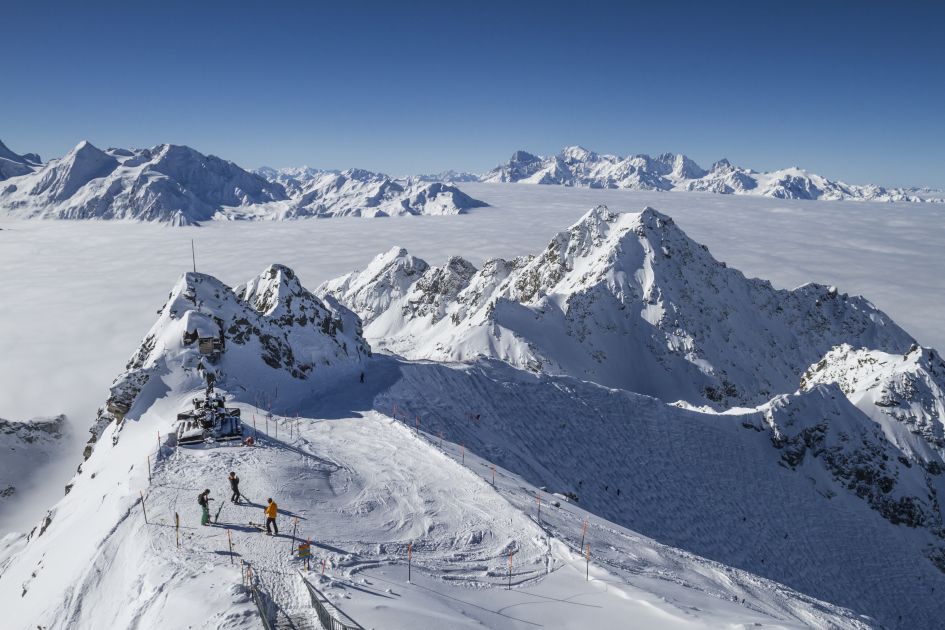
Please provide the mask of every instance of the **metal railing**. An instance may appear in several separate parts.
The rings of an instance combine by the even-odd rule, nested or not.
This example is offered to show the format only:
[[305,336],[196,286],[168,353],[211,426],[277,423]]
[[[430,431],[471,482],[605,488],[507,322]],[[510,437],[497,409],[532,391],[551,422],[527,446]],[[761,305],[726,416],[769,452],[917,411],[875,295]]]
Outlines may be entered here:
[[268,606],[265,605],[261,593],[257,587],[254,584],[251,588],[252,597],[256,605],[262,621],[263,627],[267,630],[274,630],[268,611]]
[[[345,623],[339,620],[326,606],[327,600],[316,587],[309,582],[300,571],[300,575],[308,591],[311,599],[312,605],[315,610],[318,617],[319,621],[325,630],[364,630],[361,626],[349,619],[349,623]],[[340,609],[334,608],[340,612]]]

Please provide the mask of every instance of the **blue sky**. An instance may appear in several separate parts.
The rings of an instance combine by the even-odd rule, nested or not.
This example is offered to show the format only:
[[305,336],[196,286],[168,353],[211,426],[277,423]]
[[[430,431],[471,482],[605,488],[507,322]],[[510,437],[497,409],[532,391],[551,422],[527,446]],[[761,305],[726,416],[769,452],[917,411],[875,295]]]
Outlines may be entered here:
[[0,26],[5,57],[0,77],[0,138],[17,152],[38,151],[44,159],[60,155],[83,138],[99,146],[149,146],[163,142],[187,144],[245,165],[359,167],[399,174],[456,169],[487,170],[519,148],[550,154],[570,143],[613,154],[684,152],[705,165],[721,157],[761,170],[794,165],[856,183],[945,186],[945,4],[930,2],[682,2],[604,3],[571,1],[564,3],[231,2],[219,3],[18,2],[5,5]]

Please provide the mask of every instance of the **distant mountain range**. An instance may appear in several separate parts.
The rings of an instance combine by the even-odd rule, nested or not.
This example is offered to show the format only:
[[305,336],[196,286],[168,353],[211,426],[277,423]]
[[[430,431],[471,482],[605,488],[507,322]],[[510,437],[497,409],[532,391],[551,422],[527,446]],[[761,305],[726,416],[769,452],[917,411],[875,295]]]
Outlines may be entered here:
[[624,157],[596,153],[579,146],[567,147],[556,155],[543,157],[523,151],[516,151],[507,162],[482,175],[479,181],[545,184],[597,188],[666,191],[698,191],[725,194],[753,195],[785,199],[826,200],[900,201],[915,202],[934,200],[932,191],[925,189],[886,188],[875,185],[854,185],[828,179],[796,167],[767,172],[760,172],[734,165],[724,159],[713,164],[707,171],[683,154],[664,153],[656,157],[641,154]]
[[466,194],[453,184],[472,182],[502,182],[653,191],[695,191],[792,199],[852,200],[896,202],[944,201],[941,191],[846,184],[795,168],[762,173],[721,160],[705,170],[683,154],[616,156],[599,154],[580,147],[567,147],[555,156],[543,157],[519,150],[508,161],[483,175],[448,170],[438,174],[396,178],[362,169],[324,170],[305,167],[281,169],[263,167],[250,172],[233,163],[182,145],[164,144],[148,149],[100,149],[84,140],[64,156],[45,163],[34,152],[21,155],[0,144],[0,214],[21,218],[120,219],[157,222],[173,225],[196,225],[209,220],[282,220],[308,217],[434,215],[458,214],[489,205]]
[[0,212],[23,218],[96,219],[124,219],[159,222],[174,225],[195,225],[212,219],[287,219],[305,217],[421,215],[425,214],[455,214],[486,205],[446,183],[391,179],[387,175],[356,169],[341,172],[304,169],[246,171],[233,163],[186,146],[165,144],[148,149],[100,149],[83,140],[66,155],[43,164],[35,154],[19,156],[0,144]]

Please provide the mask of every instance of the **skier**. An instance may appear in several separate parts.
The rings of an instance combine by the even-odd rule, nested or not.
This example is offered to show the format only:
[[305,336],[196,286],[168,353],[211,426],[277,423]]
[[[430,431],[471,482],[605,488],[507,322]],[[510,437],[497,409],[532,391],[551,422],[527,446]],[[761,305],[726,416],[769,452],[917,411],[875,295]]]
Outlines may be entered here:
[[275,534],[278,535],[278,527],[276,523],[276,517],[278,513],[278,505],[269,497],[267,506],[264,510],[266,518],[266,529],[267,535],[272,535],[270,524],[275,530]]
[[201,525],[208,526],[210,523],[209,502],[213,500],[209,497],[210,491],[209,489],[205,489],[198,497],[198,503],[202,509]]
[[364,383],[365,381],[365,373],[362,371],[360,374],[360,383]]
[[229,481],[232,491],[231,502],[238,504],[241,496],[239,489],[239,479],[235,472],[231,471],[229,474]]

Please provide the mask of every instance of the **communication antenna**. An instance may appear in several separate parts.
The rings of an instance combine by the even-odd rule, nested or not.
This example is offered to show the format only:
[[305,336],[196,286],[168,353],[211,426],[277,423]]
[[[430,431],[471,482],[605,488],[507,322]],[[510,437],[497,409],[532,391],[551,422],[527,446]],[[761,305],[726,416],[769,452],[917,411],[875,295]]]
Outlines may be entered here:
[[193,270],[195,274],[196,272],[195,251],[194,241],[195,240],[191,239],[192,251]]

